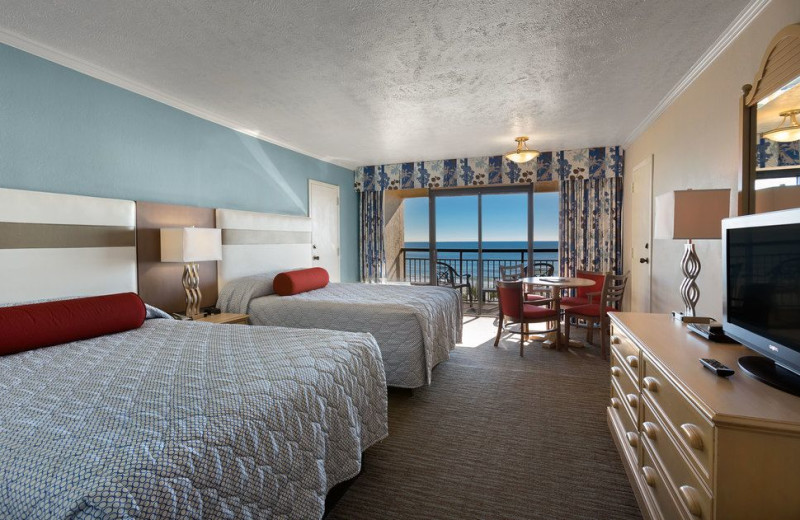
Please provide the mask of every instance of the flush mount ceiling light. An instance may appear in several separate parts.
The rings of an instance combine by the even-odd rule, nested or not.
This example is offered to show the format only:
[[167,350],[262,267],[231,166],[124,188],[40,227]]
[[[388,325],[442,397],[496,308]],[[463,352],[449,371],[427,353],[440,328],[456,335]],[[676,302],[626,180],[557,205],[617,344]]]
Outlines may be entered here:
[[[773,129],[763,133],[763,137],[778,142],[791,142],[800,140],[800,124],[797,119],[797,115],[800,114],[800,109],[792,109],[794,110],[785,111],[778,114],[784,119],[779,126]],[[789,121],[787,125],[787,117]]]
[[525,163],[534,159],[541,154],[536,150],[529,150],[525,142],[530,139],[526,136],[516,137],[515,140],[518,143],[515,151],[505,154],[505,157],[509,160],[516,163]]

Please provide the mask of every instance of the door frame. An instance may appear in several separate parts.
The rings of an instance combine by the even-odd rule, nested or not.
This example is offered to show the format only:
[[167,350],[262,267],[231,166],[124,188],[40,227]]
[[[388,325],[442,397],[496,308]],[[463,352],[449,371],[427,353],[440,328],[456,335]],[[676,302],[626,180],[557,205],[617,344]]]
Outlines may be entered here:
[[339,278],[341,279],[341,207],[340,186],[338,185],[312,179],[308,179],[308,216],[312,221],[312,259],[314,254],[313,249],[314,242],[313,231],[313,218],[311,213],[311,209],[313,205],[313,191],[312,186],[316,185],[325,188],[334,188],[336,192],[338,215],[338,226],[336,226],[337,261],[338,265]]
[[477,296],[478,306],[478,315],[482,315],[483,265],[483,240],[482,195],[527,193],[527,213],[528,217],[527,240],[528,268],[530,269],[533,260],[533,239],[534,221],[533,200],[535,189],[534,182],[515,185],[489,186],[485,185],[481,186],[450,188],[430,188],[429,194],[429,285],[437,285],[436,268],[437,257],[436,250],[436,198],[443,197],[468,196],[477,196],[478,250]]
[[[654,154],[648,154],[647,158],[643,160],[634,166],[631,171],[631,213],[634,209],[633,200],[639,195],[644,195],[636,191],[636,187],[637,173],[640,169],[647,168],[647,174],[649,177],[649,191],[646,195],[648,201],[650,226],[647,234],[649,253],[649,261],[647,264],[647,278],[646,282],[648,295],[645,309],[633,309],[633,291],[631,291],[630,310],[637,312],[650,312],[652,305],[652,286],[653,250],[653,217],[654,213],[653,194],[654,164]],[[634,231],[634,224],[631,225],[631,240],[635,243],[631,245],[630,254],[631,263],[639,262],[635,254],[636,249],[635,242],[639,237],[636,237]],[[632,214],[632,222],[636,222],[636,216]]]

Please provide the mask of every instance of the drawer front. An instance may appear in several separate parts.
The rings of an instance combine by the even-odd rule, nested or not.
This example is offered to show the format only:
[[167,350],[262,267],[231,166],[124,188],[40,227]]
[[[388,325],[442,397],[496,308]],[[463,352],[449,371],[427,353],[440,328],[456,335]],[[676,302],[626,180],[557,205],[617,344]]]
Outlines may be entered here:
[[713,424],[683,396],[683,395],[645,355],[644,362],[642,384],[642,393],[647,396],[678,440],[678,444],[686,455],[696,466],[698,471],[709,484],[710,482],[714,445]]
[[692,468],[692,464],[683,456],[675,438],[667,431],[663,422],[651,408],[647,398],[643,398],[641,403],[642,413],[642,420],[640,437],[645,438],[655,457],[661,465],[672,489],[673,495],[677,497],[679,505],[684,511],[684,515],[692,518],[711,519],[711,495],[701,478],[695,472]]
[[652,518],[664,520],[679,520],[685,518],[670,490],[670,486],[665,477],[663,470],[655,460],[647,442],[643,440],[641,452],[641,462],[638,475],[639,486],[651,513]]
[[612,381],[616,382],[621,393],[621,397],[625,407],[634,419],[639,418],[639,406],[640,394],[638,384],[622,366],[623,361],[612,351],[611,360],[611,377]]
[[622,441],[632,460],[638,464],[639,440],[639,434],[638,421],[628,411],[624,400],[624,396],[619,388],[618,384],[612,380],[611,385],[611,400],[610,405],[612,413],[617,419],[622,428],[620,435]]
[[622,328],[614,324],[612,330],[610,341],[612,349],[616,351],[622,360],[626,361],[626,365],[631,369],[634,374],[638,375],[638,366],[641,356],[639,347],[632,341]]

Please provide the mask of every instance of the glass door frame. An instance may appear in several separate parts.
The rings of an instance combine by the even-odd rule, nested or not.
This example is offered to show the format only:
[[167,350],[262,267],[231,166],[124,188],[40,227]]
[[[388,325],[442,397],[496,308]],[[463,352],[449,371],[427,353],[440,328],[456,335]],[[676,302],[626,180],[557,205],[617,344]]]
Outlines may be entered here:
[[534,210],[533,205],[535,188],[533,183],[515,185],[462,187],[456,188],[433,188],[429,190],[429,275],[430,285],[438,285],[437,268],[436,205],[436,199],[440,197],[477,196],[478,254],[477,294],[478,308],[477,314],[482,316],[483,304],[483,228],[482,195],[505,194],[516,194],[523,193],[527,194],[527,272],[529,276],[532,265],[533,250]]

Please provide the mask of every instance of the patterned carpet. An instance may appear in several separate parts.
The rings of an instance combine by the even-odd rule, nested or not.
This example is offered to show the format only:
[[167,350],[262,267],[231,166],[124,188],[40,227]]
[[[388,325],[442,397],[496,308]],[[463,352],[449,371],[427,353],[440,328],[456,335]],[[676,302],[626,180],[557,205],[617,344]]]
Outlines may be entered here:
[[519,358],[517,337],[504,337],[497,349],[492,346],[495,330],[491,318],[478,318],[465,324],[465,345],[452,353],[451,359],[434,369],[433,385],[413,393],[391,392],[389,405],[390,437],[365,452],[365,469],[327,518],[332,519],[640,519],[641,515],[606,424],[605,411],[609,391],[608,363],[599,358],[599,346],[560,352],[541,348],[540,343],[528,343],[524,358]]

